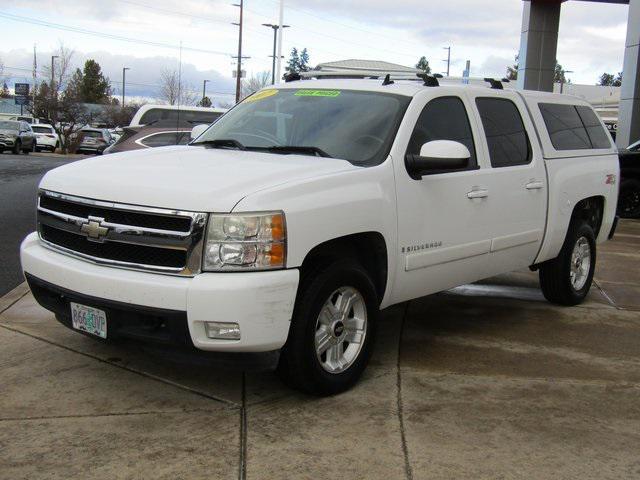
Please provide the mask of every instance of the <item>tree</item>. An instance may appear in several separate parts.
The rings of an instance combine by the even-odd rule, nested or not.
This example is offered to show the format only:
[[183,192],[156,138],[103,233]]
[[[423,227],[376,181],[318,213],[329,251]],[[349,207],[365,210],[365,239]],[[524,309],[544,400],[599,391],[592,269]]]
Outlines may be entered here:
[[138,103],[130,101],[122,108],[118,103],[112,103],[106,106],[105,107],[103,115],[108,124],[115,127],[123,127],[129,125],[134,115],[144,103]]
[[512,65],[507,67],[506,78],[513,81],[513,80],[517,80],[518,76],[519,60],[519,54],[516,54],[514,58],[516,63]]
[[617,76],[614,76],[614,74],[608,73],[604,73],[601,75],[597,85],[604,86],[613,86],[617,87],[621,86],[622,82],[622,72],[619,72]]
[[271,75],[269,71],[264,71],[253,75],[248,79],[243,80],[241,87],[241,97],[244,98],[261,89],[271,84]]
[[170,105],[195,105],[197,102],[198,96],[191,86],[184,83],[178,71],[174,69],[165,69],[161,70],[160,89],[159,93],[160,99],[166,102]]
[[296,47],[293,47],[290,54],[290,57],[287,64],[286,71],[289,73],[296,73],[305,72],[310,70],[309,63],[309,55],[307,50],[305,47],[300,53]]
[[[65,47],[61,41],[58,48],[53,54],[58,57],[55,61],[53,85],[51,85],[54,94],[61,92],[68,79],[74,53],[74,51]],[[51,65],[45,65],[42,69],[45,78],[51,79]]]
[[572,83],[566,77],[565,73],[566,73],[561,64],[560,65],[556,59],[554,73],[554,83],[562,83],[560,84],[568,83]]
[[429,61],[427,60],[425,56],[422,56],[416,65],[416,68],[422,71],[427,74],[431,73],[431,69],[429,65]]
[[8,86],[6,82],[3,82],[3,85],[1,89],[0,90],[0,98],[10,98],[10,92]]
[[198,103],[197,106],[203,107],[207,107],[208,108],[212,106],[212,102],[211,100],[208,96],[204,96]]
[[95,60],[90,59],[85,62],[84,68],[79,81],[80,96],[85,103],[102,104],[109,102],[112,92],[110,82],[108,78],[104,76],[100,66]]

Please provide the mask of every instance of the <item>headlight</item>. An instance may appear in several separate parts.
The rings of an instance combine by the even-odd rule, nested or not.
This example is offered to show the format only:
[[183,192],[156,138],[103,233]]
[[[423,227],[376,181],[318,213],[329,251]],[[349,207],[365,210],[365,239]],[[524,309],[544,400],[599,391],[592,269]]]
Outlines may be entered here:
[[286,253],[286,229],[284,212],[262,212],[260,213],[219,215],[210,214],[203,258],[203,271],[240,270],[262,270],[284,268]]

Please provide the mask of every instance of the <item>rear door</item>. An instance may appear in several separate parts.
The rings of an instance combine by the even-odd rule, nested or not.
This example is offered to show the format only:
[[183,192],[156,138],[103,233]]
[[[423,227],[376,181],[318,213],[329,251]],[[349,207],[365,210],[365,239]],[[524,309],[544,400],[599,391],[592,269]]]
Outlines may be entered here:
[[491,243],[488,270],[490,274],[498,274],[533,265],[543,239],[547,210],[547,181],[543,155],[531,119],[523,102],[515,92],[488,90],[484,92],[468,92],[469,99],[474,107],[474,113],[483,132],[479,146],[489,165],[491,173],[485,181],[489,197],[486,205],[489,210]]

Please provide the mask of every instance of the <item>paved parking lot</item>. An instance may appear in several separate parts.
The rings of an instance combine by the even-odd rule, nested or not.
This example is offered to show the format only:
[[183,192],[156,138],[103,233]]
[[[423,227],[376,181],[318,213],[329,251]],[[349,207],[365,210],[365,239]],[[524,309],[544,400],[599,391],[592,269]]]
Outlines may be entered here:
[[615,239],[599,251],[597,282],[585,304],[570,309],[551,306],[542,299],[535,273],[518,272],[393,307],[385,311],[373,360],[362,381],[353,390],[332,398],[311,398],[284,388],[271,373],[244,373],[219,368],[184,366],[117,346],[100,344],[63,328],[36,303],[23,285],[0,300],[0,478],[181,478],[354,478],[381,479],[640,478],[640,222],[624,221]]

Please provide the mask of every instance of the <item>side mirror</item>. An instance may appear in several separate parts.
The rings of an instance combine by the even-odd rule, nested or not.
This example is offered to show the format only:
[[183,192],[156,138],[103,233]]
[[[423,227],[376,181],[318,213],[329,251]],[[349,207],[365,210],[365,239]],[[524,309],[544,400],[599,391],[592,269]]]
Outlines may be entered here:
[[197,138],[209,128],[209,124],[199,124],[192,128],[190,136],[191,140],[193,140]]
[[436,140],[425,143],[421,148],[419,155],[408,154],[405,159],[406,168],[411,178],[419,180],[425,175],[436,173],[443,173],[449,171],[463,170],[468,168],[471,155],[467,147],[459,142],[447,140]]

